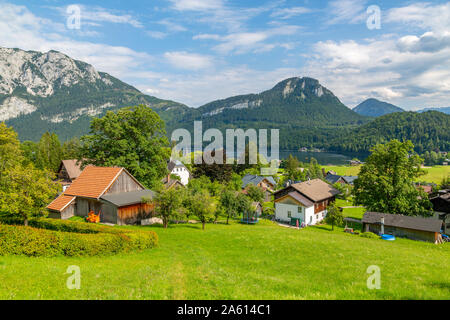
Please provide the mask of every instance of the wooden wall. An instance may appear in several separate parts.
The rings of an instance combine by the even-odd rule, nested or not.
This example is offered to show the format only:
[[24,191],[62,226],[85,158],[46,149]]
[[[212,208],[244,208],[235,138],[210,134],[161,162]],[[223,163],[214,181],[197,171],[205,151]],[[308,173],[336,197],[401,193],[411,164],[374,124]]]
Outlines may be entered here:
[[105,194],[115,194],[124,192],[139,191],[144,189],[129,175],[129,174],[124,171],[123,171],[113,184]]
[[151,218],[154,210],[154,204],[147,204],[143,203],[139,204],[122,207],[118,209],[118,224],[123,225],[129,225],[140,224],[141,219],[142,220]]

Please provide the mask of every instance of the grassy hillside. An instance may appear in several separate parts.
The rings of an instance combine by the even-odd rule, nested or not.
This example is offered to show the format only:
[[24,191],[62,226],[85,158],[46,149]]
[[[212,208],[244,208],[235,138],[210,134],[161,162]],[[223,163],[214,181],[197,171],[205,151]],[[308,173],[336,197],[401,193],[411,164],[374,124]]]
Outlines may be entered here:
[[[312,227],[301,231],[280,227],[268,221],[255,226],[237,225],[209,225],[203,233],[199,225],[178,225],[165,230],[158,227],[141,227],[157,231],[160,238],[160,248],[133,254],[91,258],[42,258],[0,257],[0,299],[257,299],[450,299],[450,273],[436,272],[450,263],[450,245],[436,245],[406,240],[387,242],[345,234],[340,230],[331,233],[328,227]],[[378,265],[381,269],[382,290],[368,290],[366,284],[367,278],[366,269],[372,265]],[[75,264],[81,268],[81,290],[70,290],[66,289],[67,267]]]
[[[442,182],[443,178],[444,178],[450,175],[450,166],[435,166],[431,167],[427,167],[423,169],[427,172],[424,176],[422,176],[417,180],[421,181],[438,184]],[[324,166],[324,169],[327,171],[331,170],[334,171],[339,175],[350,176],[354,176],[358,175],[360,170],[360,166]]]

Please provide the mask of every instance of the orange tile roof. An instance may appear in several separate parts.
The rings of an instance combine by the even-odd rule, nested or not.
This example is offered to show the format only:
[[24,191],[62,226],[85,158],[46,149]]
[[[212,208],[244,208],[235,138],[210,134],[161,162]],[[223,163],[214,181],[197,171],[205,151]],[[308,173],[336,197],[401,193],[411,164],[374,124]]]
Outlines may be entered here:
[[116,167],[103,167],[87,166],[80,175],[65,192],[66,195],[89,198],[97,199],[101,197],[113,183],[119,175],[124,169]]
[[50,204],[47,207],[47,209],[60,212],[62,211],[75,200],[76,197],[72,196],[68,196],[64,194],[62,194],[57,198]]

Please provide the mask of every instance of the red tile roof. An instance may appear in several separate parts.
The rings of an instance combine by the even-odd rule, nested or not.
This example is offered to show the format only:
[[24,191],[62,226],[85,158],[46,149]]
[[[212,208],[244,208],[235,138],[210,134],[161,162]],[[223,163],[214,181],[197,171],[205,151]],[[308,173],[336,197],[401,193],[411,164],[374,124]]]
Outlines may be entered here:
[[103,167],[87,166],[80,175],[65,192],[66,195],[73,196],[89,198],[98,199],[103,195],[114,182],[117,178],[124,170],[123,168],[113,167]]
[[64,194],[62,194],[49,205],[48,204],[47,209],[60,212],[62,211],[74,201],[76,197],[72,196],[68,196]]

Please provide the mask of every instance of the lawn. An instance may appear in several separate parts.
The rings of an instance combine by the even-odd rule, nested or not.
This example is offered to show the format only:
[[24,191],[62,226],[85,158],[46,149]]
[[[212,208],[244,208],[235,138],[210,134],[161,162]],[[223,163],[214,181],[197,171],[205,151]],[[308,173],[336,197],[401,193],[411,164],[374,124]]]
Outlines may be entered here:
[[[450,263],[450,245],[437,245],[400,239],[394,242],[387,242],[343,233],[341,229],[331,232],[328,227],[311,227],[300,231],[281,227],[267,221],[254,226],[240,225],[234,222],[230,225],[207,225],[206,231],[201,231],[201,225],[175,225],[166,230],[156,226],[127,228],[142,228],[156,231],[160,238],[160,247],[142,252],[106,257],[78,258],[48,258],[0,257],[0,299],[258,299],[450,299],[450,273],[442,272]],[[66,269],[73,264],[81,268],[81,290],[66,290]],[[366,271],[371,264],[381,267],[381,290],[369,290],[366,285],[368,275]]]
[[[450,166],[435,166],[431,167],[428,167],[424,169],[427,173],[419,178],[418,181],[422,181],[432,183],[440,184],[444,178],[450,175]],[[331,170],[336,172],[338,175],[349,176],[357,176],[360,170],[360,166],[324,166],[324,169],[327,171]]]

